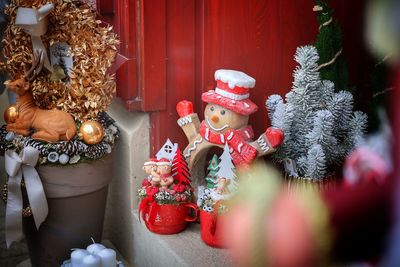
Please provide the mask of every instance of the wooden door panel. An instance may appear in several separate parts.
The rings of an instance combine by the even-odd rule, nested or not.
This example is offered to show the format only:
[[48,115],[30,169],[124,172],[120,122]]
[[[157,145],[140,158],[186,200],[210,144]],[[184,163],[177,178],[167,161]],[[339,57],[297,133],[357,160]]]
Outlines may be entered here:
[[[267,96],[276,93],[283,95],[290,87],[292,79],[291,74],[294,67],[293,55],[297,46],[309,43],[318,31],[312,8],[312,1],[307,0],[289,1],[268,1],[264,0],[250,1],[243,0],[235,1],[234,6],[230,0],[204,1],[204,45],[202,53],[204,53],[203,76],[204,83],[202,88],[197,88],[197,97],[200,97],[201,92],[215,88],[214,73],[216,69],[223,68],[241,70],[256,79],[256,87],[251,90],[251,98],[259,107],[259,111],[251,116],[250,122],[254,127],[259,135],[269,125],[264,104]],[[303,7],[308,5],[308,9]]]
[[[112,5],[105,0],[96,0],[104,3],[100,7],[108,14],[112,13],[114,25],[121,39],[120,53],[127,61],[118,72],[118,96],[125,100],[129,109],[151,112],[151,151],[155,152],[168,137],[184,147],[187,143],[180,129],[176,124],[177,116],[175,106],[178,101],[185,99],[193,101],[195,105],[195,111],[202,117],[204,105],[201,100],[201,93],[215,87],[214,74],[215,70],[222,68],[241,70],[258,80],[256,86],[251,92],[251,98],[259,107],[259,111],[251,116],[250,122],[254,127],[257,135],[264,131],[269,124],[264,106],[266,98],[271,94],[277,93],[283,95],[290,90],[292,82],[292,74],[295,64],[293,57],[297,46],[313,43],[319,30],[313,10],[314,0],[140,0],[114,0]],[[335,15],[341,23],[344,35],[344,54],[349,62],[352,81],[356,85],[362,85],[364,80],[363,75],[367,61],[363,47],[363,0],[348,1],[344,0],[330,1],[336,10]]]

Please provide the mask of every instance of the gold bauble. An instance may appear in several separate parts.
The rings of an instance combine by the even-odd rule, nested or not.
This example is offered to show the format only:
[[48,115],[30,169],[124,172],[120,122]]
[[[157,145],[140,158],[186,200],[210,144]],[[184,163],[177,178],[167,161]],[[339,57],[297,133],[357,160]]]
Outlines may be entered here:
[[82,136],[83,140],[86,144],[91,145],[97,144],[101,142],[104,136],[104,132],[103,128],[101,124],[95,121],[86,121],[81,125],[80,129],[80,133]]
[[7,124],[13,123],[18,119],[19,115],[18,111],[16,107],[16,105],[10,105],[4,112],[4,119]]

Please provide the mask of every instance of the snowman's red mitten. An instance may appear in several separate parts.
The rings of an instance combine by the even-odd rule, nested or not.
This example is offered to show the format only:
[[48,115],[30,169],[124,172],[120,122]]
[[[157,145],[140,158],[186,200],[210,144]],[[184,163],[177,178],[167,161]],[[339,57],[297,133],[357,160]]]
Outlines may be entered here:
[[193,104],[192,102],[187,100],[185,100],[178,102],[178,104],[176,105],[176,109],[180,117],[185,117],[193,113]]
[[266,131],[265,134],[267,138],[268,142],[272,147],[272,148],[276,148],[283,143],[284,139],[284,133],[281,129],[273,127],[269,127]]

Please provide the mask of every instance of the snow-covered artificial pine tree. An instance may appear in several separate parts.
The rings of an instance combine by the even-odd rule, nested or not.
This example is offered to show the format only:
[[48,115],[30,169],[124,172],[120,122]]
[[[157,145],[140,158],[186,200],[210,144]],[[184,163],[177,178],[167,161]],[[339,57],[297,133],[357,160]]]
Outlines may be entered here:
[[294,80],[292,90],[286,94],[285,101],[278,95],[273,95],[268,98],[266,105],[272,126],[282,129],[285,134],[285,140],[275,155],[275,158],[285,163],[290,161],[292,166],[296,166],[296,176],[305,177],[315,179],[321,179],[329,175],[346,157],[362,139],[367,123],[367,116],[362,112],[353,112],[353,98],[350,92],[345,91],[335,92],[335,86],[331,81],[321,80],[318,68],[319,55],[317,49],[313,46],[304,46],[297,49],[295,59],[299,65],[294,72]]

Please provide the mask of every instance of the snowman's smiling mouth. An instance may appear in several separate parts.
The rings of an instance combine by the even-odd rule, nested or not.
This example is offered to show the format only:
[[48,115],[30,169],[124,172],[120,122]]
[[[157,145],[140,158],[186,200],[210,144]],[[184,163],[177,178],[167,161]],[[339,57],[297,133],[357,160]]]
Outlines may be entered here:
[[230,127],[229,126],[229,125],[226,124],[220,128],[213,127],[207,115],[206,117],[206,121],[208,125],[213,131],[218,131],[216,132],[221,131],[225,129]]

